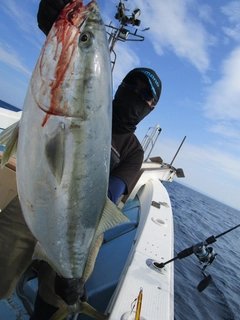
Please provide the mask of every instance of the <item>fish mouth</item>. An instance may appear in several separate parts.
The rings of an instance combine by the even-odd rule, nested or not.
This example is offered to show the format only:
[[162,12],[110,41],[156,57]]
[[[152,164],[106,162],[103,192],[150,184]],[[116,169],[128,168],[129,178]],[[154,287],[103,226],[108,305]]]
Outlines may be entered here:
[[99,11],[97,2],[94,0],[90,1],[87,5],[83,6],[83,2],[84,1],[81,0],[77,1],[71,1],[63,10],[59,16],[58,20],[63,20],[68,21],[68,23],[80,30],[85,21],[87,16],[94,10],[98,10]]

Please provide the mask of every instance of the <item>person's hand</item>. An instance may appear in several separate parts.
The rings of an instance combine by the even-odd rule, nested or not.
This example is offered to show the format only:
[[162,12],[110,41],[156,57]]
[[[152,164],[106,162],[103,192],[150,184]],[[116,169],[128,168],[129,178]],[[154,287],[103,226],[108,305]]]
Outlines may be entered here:
[[85,288],[85,283],[81,280],[83,279],[69,278],[71,279],[64,278],[58,275],[56,275],[55,280],[55,293],[59,296],[69,305],[74,305],[77,301],[81,300],[83,302],[87,300],[87,294]]
[[49,32],[53,24],[56,20],[58,16],[61,12],[64,7],[71,1],[69,0],[41,0],[40,2],[38,11],[37,16],[38,25],[41,30],[47,35]]

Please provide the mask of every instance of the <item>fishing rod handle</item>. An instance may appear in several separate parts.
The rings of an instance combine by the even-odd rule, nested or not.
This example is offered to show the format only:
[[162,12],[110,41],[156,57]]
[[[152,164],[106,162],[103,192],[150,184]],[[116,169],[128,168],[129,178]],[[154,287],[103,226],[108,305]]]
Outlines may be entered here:
[[180,259],[182,259],[191,255],[192,253],[193,255],[193,246],[192,246],[188,248],[183,250],[177,254],[177,258]]

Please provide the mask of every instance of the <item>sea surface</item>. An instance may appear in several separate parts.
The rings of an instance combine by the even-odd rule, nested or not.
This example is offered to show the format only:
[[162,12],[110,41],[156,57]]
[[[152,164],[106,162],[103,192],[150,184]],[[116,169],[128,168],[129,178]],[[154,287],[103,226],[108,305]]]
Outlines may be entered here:
[[21,109],[18,108],[2,100],[0,100],[0,107],[3,108],[17,112],[21,110]]
[[[203,266],[199,262],[196,256],[193,254],[183,259],[179,259],[175,260],[175,280],[174,284],[175,292],[175,320],[240,320],[240,227],[218,238],[216,242],[208,246],[213,248],[217,255],[216,259],[211,265],[206,268],[205,273],[212,276],[212,281],[204,291],[200,292],[197,290],[197,286],[204,277],[199,267]],[[174,219],[175,243],[174,247],[175,251],[175,256],[184,249],[203,241],[212,235],[216,236],[233,227],[240,224],[240,211],[234,209],[194,190],[174,181],[173,183],[164,183],[171,200]]]

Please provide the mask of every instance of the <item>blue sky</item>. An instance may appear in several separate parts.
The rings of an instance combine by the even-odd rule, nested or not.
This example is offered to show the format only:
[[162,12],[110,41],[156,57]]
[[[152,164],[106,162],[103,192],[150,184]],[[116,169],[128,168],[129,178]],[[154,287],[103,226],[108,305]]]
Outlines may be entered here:
[[[231,206],[240,209],[240,44],[240,2],[225,0],[200,1],[196,0],[160,0],[142,1],[128,0],[125,4],[130,14],[135,7],[141,8],[141,23],[138,33],[145,37],[145,42],[118,42],[115,48],[117,55],[117,61],[114,73],[114,91],[127,72],[136,67],[143,66],[153,68],[162,80],[163,88],[161,99],[153,112],[139,124],[136,134],[141,142],[149,127],[160,124],[162,131],[153,154],[161,156],[165,162],[170,162],[185,135],[187,139],[174,163],[175,167],[183,167],[186,178],[178,181]],[[0,99],[16,106],[22,108],[29,80],[45,38],[37,26],[36,17],[39,0],[9,0],[0,3]],[[114,17],[118,0],[101,1],[99,3],[105,24],[112,22],[117,27],[117,21]],[[149,31],[140,31],[149,27]]]

